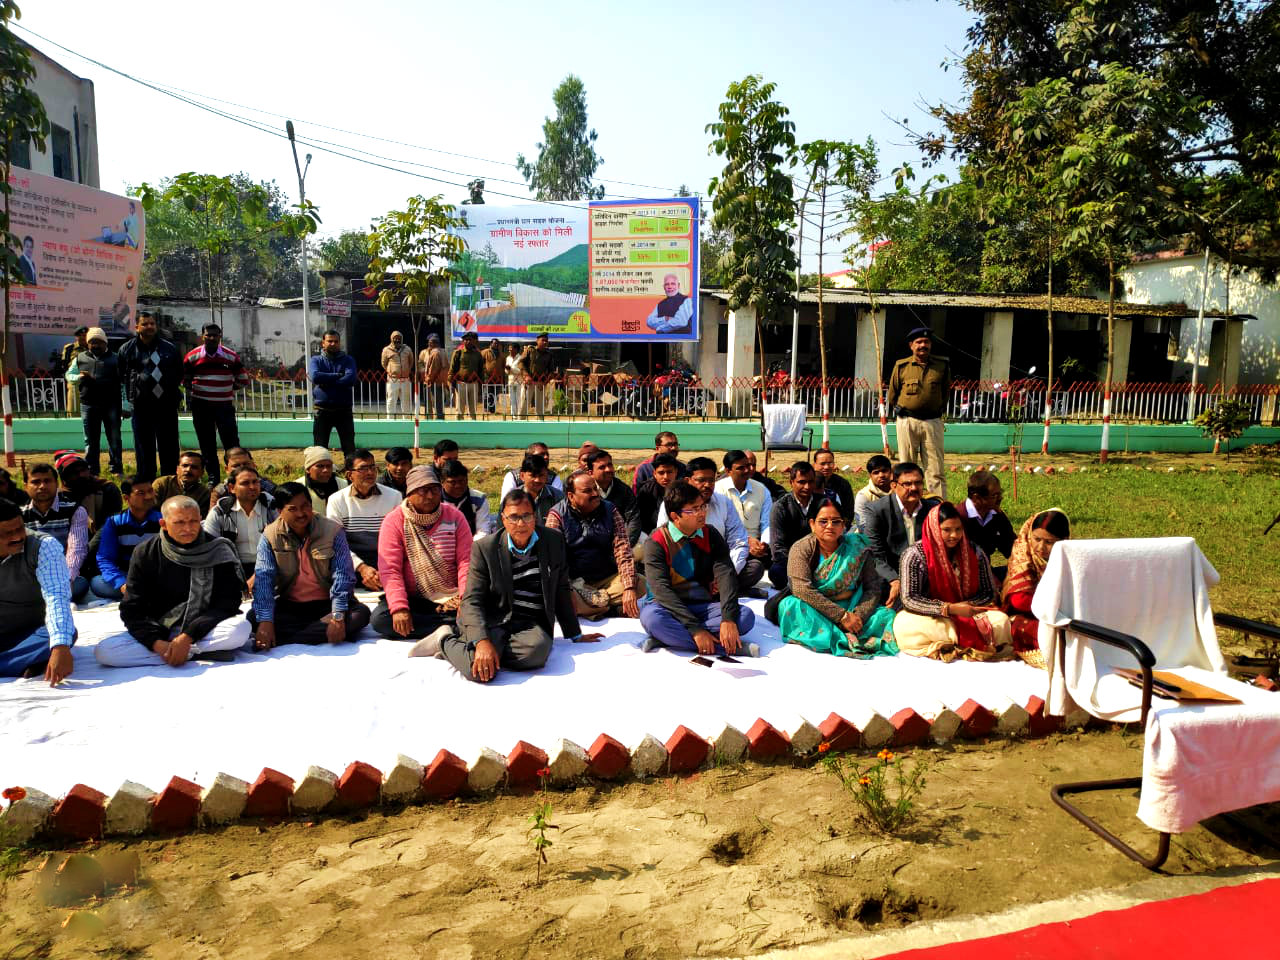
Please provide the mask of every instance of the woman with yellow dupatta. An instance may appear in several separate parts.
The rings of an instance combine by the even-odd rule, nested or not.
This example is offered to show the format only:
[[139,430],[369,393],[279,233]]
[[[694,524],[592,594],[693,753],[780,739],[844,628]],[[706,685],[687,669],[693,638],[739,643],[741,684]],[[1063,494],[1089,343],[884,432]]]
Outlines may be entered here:
[[1057,507],[1029,517],[1022,526],[1014,544],[1002,593],[1002,607],[1010,617],[1012,637],[1015,649],[1018,653],[1038,651],[1038,621],[1031,612],[1031,600],[1045,569],[1054,544],[1070,537],[1070,525],[1067,515]]

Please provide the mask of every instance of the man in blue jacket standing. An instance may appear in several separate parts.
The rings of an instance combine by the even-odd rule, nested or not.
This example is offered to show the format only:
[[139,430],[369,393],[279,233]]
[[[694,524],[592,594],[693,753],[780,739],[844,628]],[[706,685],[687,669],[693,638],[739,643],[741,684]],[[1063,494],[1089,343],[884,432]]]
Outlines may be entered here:
[[325,331],[321,344],[322,352],[310,360],[308,373],[313,386],[315,413],[313,424],[313,443],[328,448],[333,428],[337,429],[340,445],[345,457],[349,459],[355,450],[353,414],[353,390],[357,376],[355,360],[341,350],[339,333],[333,329]]

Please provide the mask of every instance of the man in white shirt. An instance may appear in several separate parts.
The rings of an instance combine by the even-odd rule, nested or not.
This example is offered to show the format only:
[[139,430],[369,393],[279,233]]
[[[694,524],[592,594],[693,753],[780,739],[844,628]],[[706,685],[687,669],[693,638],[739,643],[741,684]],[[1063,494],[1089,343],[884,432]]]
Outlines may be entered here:
[[740,572],[740,592],[747,593],[757,584],[767,571],[770,558],[772,495],[764,485],[751,478],[752,468],[750,459],[744,450],[730,450],[723,458],[726,476],[715,482],[715,493],[725,497],[735,509],[746,533],[748,557]]
[[376,460],[370,451],[362,448],[354,451],[346,466],[349,485],[332,494],[326,501],[326,517],[343,525],[350,548],[352,564],[360,581],[366,589],[378,591],[383,589],[378,570],[378,536],[383,518],[402,502],[403,496],[394,489],[378,483],[376,479]]
[[252,589],[259,540],[264,530],[279,515],[268,496],[262,493],[260,478],[256,467],[243,463],[230,471],[226,486],[227,495],[217,501],[203,521],[203,529],[212,536],[222,536],[233,543],[247,584]]
[[[749,588],[759,581],[762,571],[755,571],[755,580],[743,586],[745,572],[749,555],[747,533],[736,509],[727,496],[715,492],[716,469],[713,461],[706,457],[695,457],[688,462],[688,475],[685,480],[701,493],[701,502],[707,505],[705,525],[715,528],[722,536],[728,547],[729,553],[739,577],[740,590]],[[662,529],[668,521],[664,504],[659,510],[655,529]]]

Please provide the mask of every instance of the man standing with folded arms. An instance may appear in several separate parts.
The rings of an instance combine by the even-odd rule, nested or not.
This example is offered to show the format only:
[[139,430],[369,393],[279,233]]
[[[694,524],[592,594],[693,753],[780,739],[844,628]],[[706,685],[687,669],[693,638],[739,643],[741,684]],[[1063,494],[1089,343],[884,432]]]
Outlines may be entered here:
[[118,362],[131,412],[138,476],[149,481],[157,477],[156,458],[159,454],[159,475],[170,475],[176,472],[179,452],[178,410],[181,398],[180,387],[183,375],[183,360],[177,346],[160,336],[155,316],[147,312],[139,312],[136,323],[136,335],[122,346],[118,355]]
[[309,360],[309,377],[313,385],[315,416],[313,423],[313,445],[328,447],[332,430],[336,428],[340,446],[345,458],[350,459],[355,449],[353,410],[353,394],[357,376],[355,359],[342,352],[339,332],[330,328],[322,337],[321,352]]
[[909,332],[908,339],[911,355],[896,362],[890,377],[887,398],[888,406],[895,412],[898,447],[898,462],[917,462],[924,471],[927,492],[931,496],[945,499],[944,426],[942,418],[951,389],[951,376],[947,359],[932,356],[933,338],[928,327],[918,327]]

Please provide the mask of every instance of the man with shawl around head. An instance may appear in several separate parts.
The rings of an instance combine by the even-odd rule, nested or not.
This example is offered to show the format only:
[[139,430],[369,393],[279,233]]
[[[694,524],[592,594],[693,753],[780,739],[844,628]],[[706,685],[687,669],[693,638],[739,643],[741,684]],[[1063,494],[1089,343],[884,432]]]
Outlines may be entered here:
[[237,550],[226,538],[210,535],[202,529],[200,509],[193,499],[176,495],[162,505],[161,533],[137,547],[131,557],[125,595],[119,611],[127,632],[104,638],[95,649],[96,659],[105,666],[181,666],[190,659],[229,659],[250,641],[250,626],[239,610],[245,586]]
[[894,638],[903,653],[950,661],[958,658],[980,660],[1008,659],[1013,656],[1008,616],[997,608],[990,563],[981,549],[972,545],[966,536],[962,512],[953,504],[945,501],[927,513],[921,539],[901,555],[900,567],[902,611],[896,616],[893,627]]

